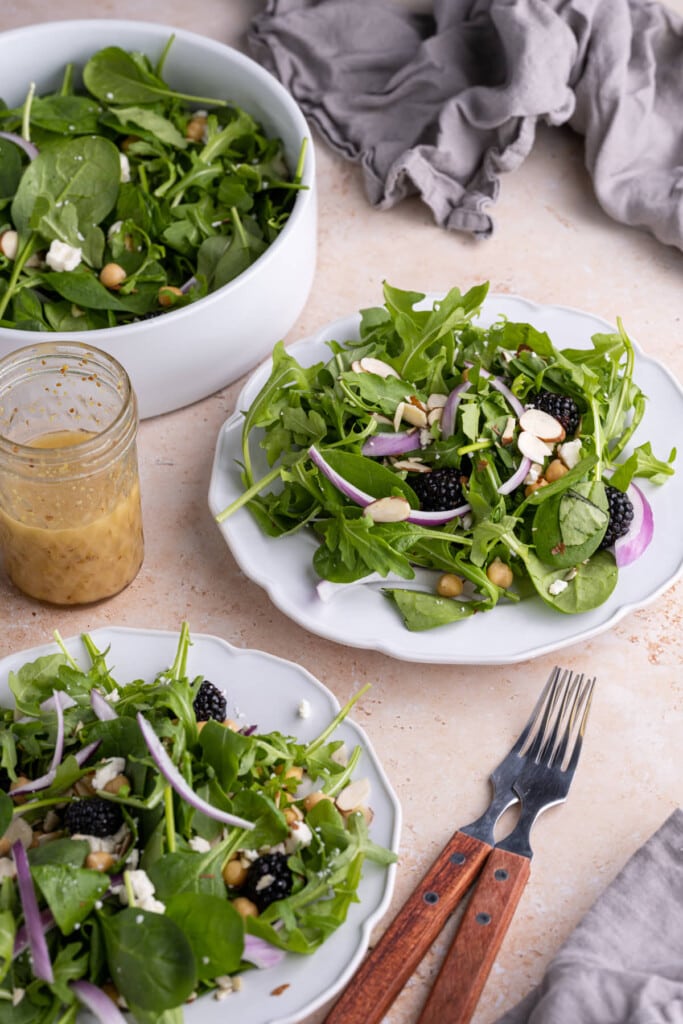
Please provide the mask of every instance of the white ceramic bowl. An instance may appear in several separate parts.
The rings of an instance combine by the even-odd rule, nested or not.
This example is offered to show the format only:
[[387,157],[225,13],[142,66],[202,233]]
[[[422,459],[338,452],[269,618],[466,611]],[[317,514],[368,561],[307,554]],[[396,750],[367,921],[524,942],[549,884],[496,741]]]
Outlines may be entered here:
[[82,66],[94,52],[110,44],[145,53],[154,62],[172,35],[176,36],[164,65],[164,78],[176,89],[198,95],[224,97],[252,114],[270,134],[282,139],[290,169],[296,166],[303,137],[308,139],[302,188],[284,230],[252,266],[224,287],[188,306],[139,323],[83,332],[39,332],[0,328],[0,356],[37,341],[62,340],[89,342],[117,357],[127,370],[137,393],[141,417],[147,418],[188,405],[219,390],[262,360],[293,325],[308,298],[315,270],[317,217],[313,142],[303,115],[289,94],[271,74],[245,55],[212,39],[162,24],[99,19],[37,24],[0,34],[0,95],[10,106],[22,103],[30,80],[36,82],[37,94],[57,87],[67,62]]

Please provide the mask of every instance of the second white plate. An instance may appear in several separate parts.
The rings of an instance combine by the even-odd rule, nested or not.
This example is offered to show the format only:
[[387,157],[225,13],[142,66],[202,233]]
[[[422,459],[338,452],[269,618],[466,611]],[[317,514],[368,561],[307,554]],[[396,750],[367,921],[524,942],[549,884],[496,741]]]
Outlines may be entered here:
[[[263,534],[247,509],[242,509],[221,524],[221,531],[241,569],[265,589],[276,606],[310,632],[348,646],[377,650],[397,658],[415,662],[455,664],[506,664],[526,660],[584,641],[611,627],[628,613],[651,602],[674,582],[683,569],[683,538],[677,510],[683,507],[683,473],[679,470],[662,488],[641,485],[653,507],[656,533],[646,553],[632,566],[622,571],[616,589],[607,602],[595,610],[578,615],[556,613],[539,599],[528,600],[519,605],[503,605],[455,624],[423,632],[408,632],[393,605],[381,593],[382,583],[349,587],[324,603],[316,594],[318,578],[311,565],[316,540],[304,530],[278,539]],[[664,458],[683,435],[683,390],[664,366],[636,350],[635,379],[649,400],[635,439],[636,445],[650,440],[655,453]],[[490,295],[477,322],[486,326],[502,316],[514,321],[527,322],[548,333],[556,347],[590,347],[591,335],[602,332],[615,333],[616,327],[590,314],[560,306],[541,306],[517,296]],[[214,516],[241,495],[240,463],[243,416],[270,374],[270,361],[257,368],[238,398],[236,410],[219,432],[209,493],[209,506]],[[343,342],[358,337],[359,315],[330,323],[314,336],[289,346],[287,351],[305,366],[331,358],[327,340]],[[262,451],[254,451],[255,473],[268,471]]]

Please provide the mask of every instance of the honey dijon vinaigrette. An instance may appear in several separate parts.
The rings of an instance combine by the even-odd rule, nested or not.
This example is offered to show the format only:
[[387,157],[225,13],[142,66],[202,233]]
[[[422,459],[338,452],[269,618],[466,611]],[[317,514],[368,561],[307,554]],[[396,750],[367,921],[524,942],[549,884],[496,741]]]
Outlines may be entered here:
[[[28,596],[55,604],[72,605],[92,602],[116,594],[133,580],[142,564],[144,549],[136,446],[137,412],[134,394],[124,370],[110,357],[89,346],[49,343],[20,351],[0,364],[0,547],[6,571],[13,583]],[[5,382],[7,361],[14,360],[12,379],[12,388]],[[21,374],[16,369],[16,358],[25,354]]]

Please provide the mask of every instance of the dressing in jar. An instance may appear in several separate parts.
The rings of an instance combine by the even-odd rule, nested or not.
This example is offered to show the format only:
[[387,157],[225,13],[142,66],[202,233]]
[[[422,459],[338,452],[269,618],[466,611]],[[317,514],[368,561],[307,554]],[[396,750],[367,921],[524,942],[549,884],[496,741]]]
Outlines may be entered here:
[[118,593],[134,579],[142,563],[144,549],[136,441],[138,422],[136,397],[124,368],[114,358],[92,346],[79,343],[49,342],[21,348],[0,361],[0,553],[11,581],[28,596],[55,604],[70,605],[94,602]]

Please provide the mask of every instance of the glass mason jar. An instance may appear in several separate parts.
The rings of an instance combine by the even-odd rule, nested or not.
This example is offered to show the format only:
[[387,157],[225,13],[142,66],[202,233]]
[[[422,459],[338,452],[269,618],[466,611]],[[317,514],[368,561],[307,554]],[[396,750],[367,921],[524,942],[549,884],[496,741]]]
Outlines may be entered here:
[[143,561],[143,536],[136,442],[138,423],[137,400],[126,372],[116,359],[90,345],[80,343],[48,342],[19,349],[0,361],[0,550],[9,578],[26,596],[64,606],[94,602],[118,593],[134,579]]

